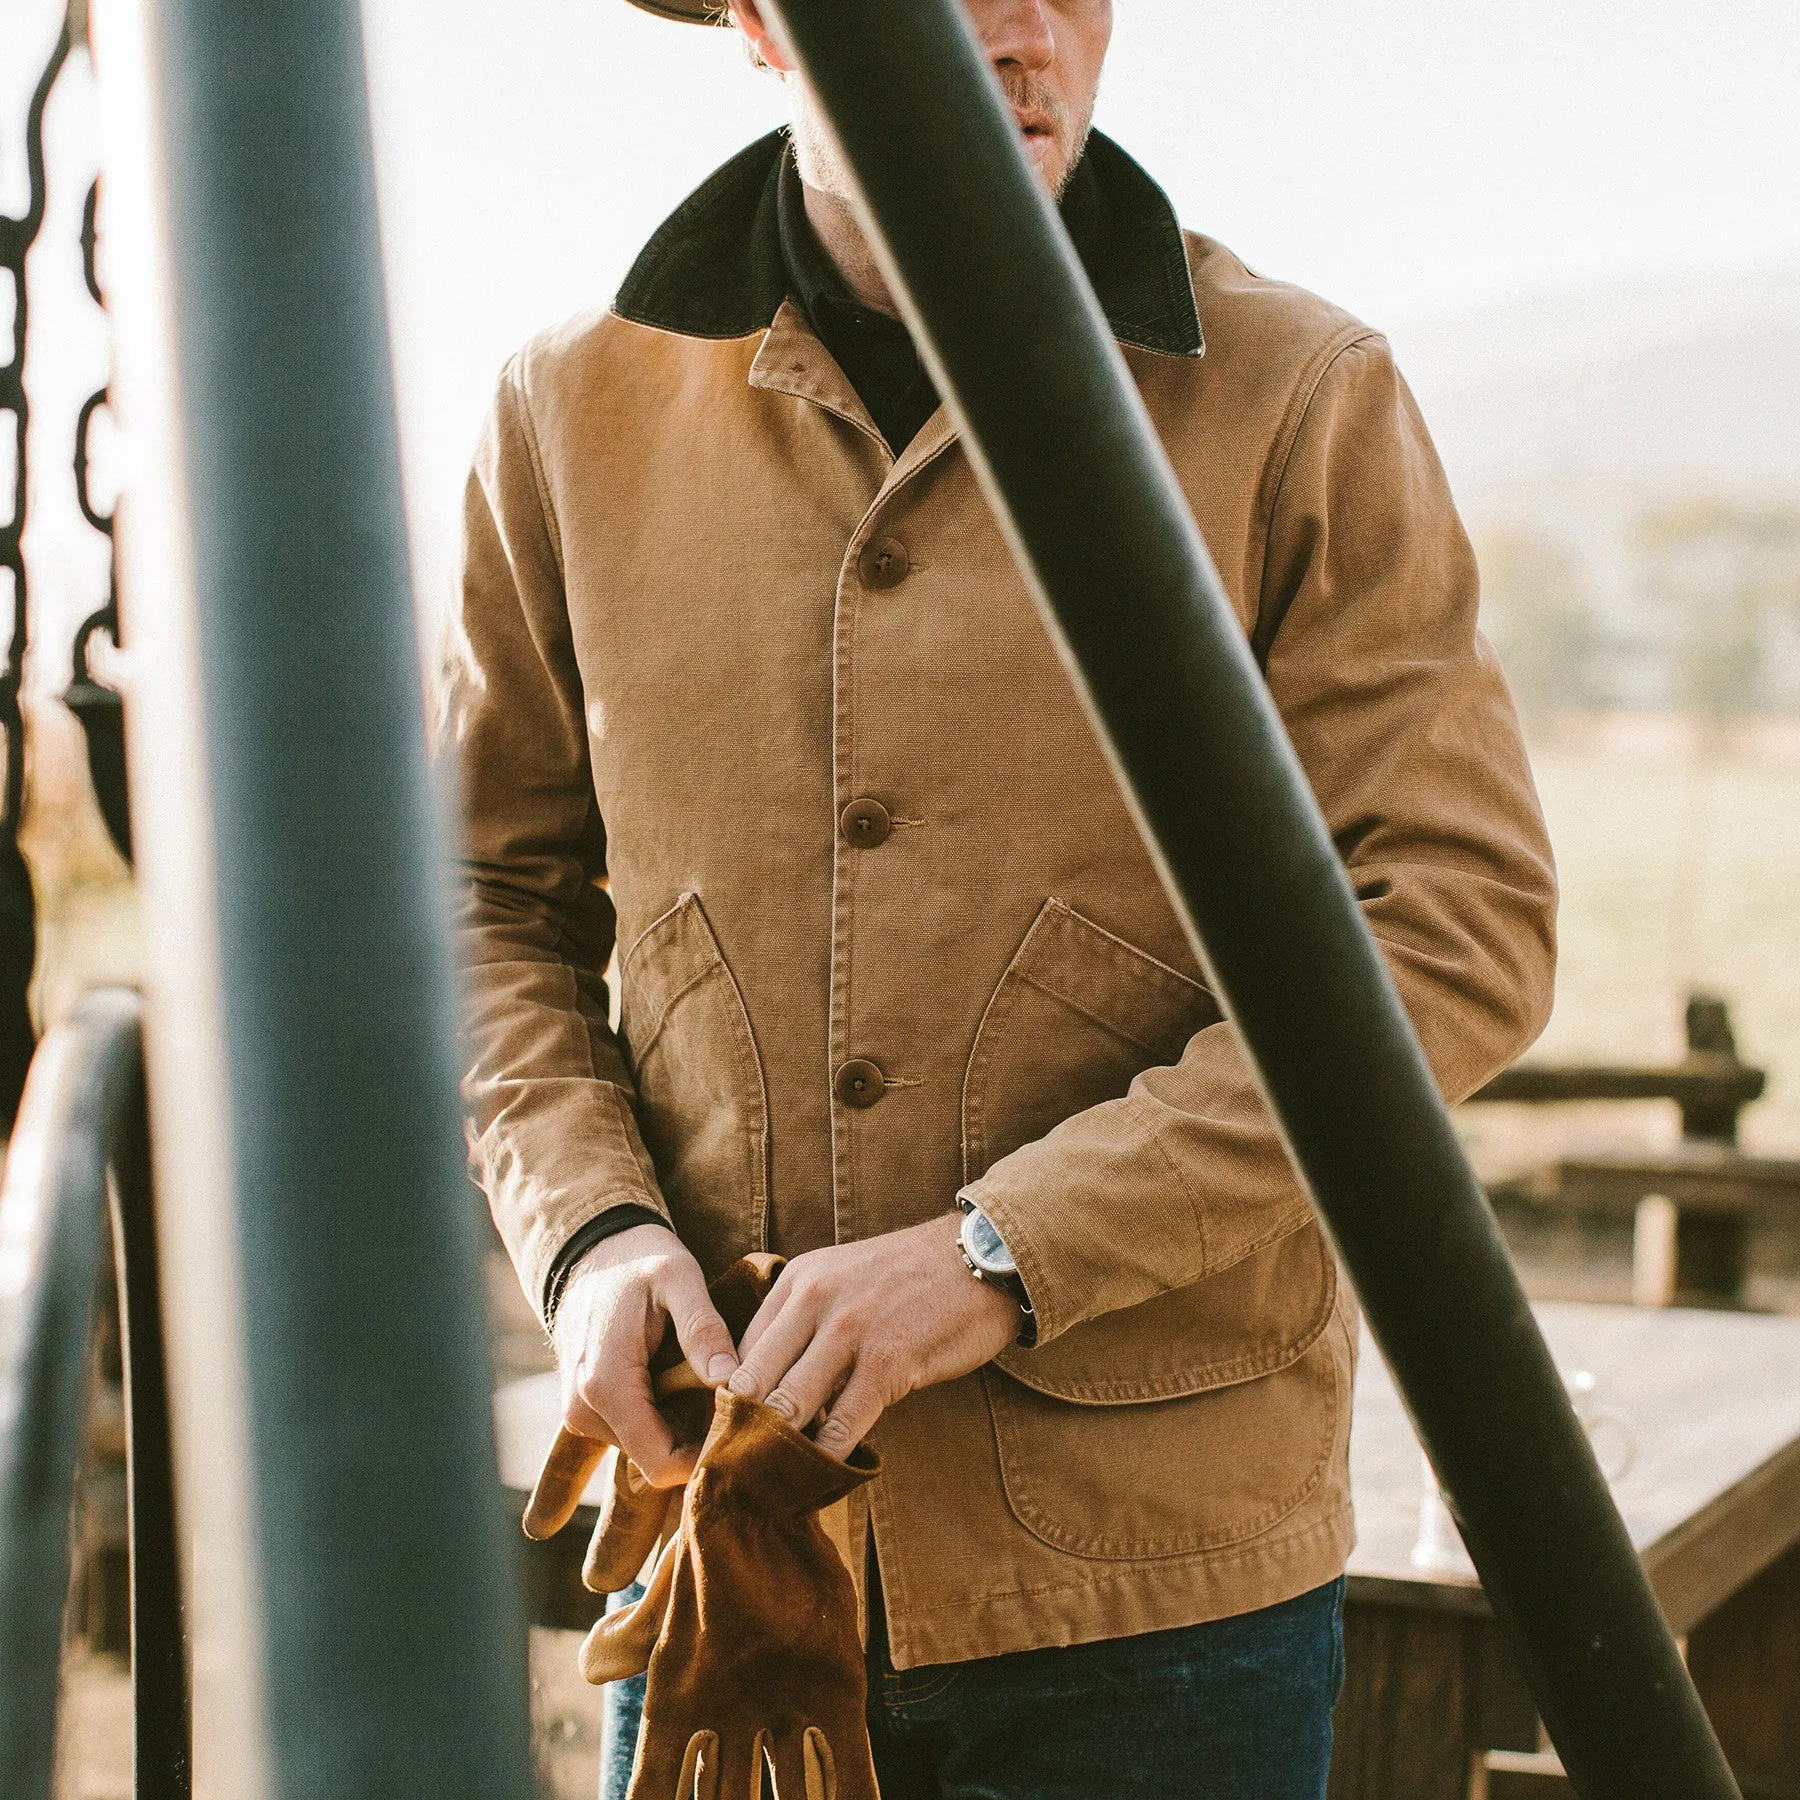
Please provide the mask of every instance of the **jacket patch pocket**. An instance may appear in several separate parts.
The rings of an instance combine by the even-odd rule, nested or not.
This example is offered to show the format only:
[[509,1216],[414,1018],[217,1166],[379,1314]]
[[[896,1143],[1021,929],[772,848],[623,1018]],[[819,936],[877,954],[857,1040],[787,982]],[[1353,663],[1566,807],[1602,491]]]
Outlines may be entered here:
[[744,1002],[697,896],[688,892],[638,938],[621,962],[621,1035],[636,1087],[640,1129],[677,1227],[710,1276],[765,1243],[769,1184],[769,1122],[763,1073]]
[[1348,1333],[1339,1321],[1294,1362],[1269,1375],[1177,1399],[1125,1405],[1081,1405],[1034,1392],[993,1366],[983,1372],[1009,1508],[1028,1532],[1055,1549],[1097,1560],[1131,1560],[1202,1553],[1242,1543],[1274,1528],[1313,1495],[1342,1449],[1354,1371]]

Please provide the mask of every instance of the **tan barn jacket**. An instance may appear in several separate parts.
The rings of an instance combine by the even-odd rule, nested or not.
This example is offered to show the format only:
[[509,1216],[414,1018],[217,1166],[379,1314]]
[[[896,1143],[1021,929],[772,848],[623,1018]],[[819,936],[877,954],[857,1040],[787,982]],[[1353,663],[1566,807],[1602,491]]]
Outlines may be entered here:
[[[441,736],[458,754],[466,813],[467,1098],[474,1163],[527,1291],[541,1303],[558,1250],[595,1215],[627,1201],[664,1210],[710,1274],[757,1247],[791,1254],[921,1223],[970,1194],[999,1225],[1030,1287],[1042,1342],[892,1408],[873,1435],[888,1472],[868,1493],[896,1664],[907,1667],[1183,1625],[1275,1603],[1336,1576],[1353,1540],[1346,1464],[1355,1316],[1327,1249],[945,413],[894,460],[846,380],[786,297],[773,211],[780,138],[754,145],[713,177],[652,240],[612,308],[539,336],[507,366],[468,490],[462,607],[443,696]],[[1377,333],[1178,227],[1160,191],[1115,145],[1094,142],[1110,227],[1091,272],[1446,1094],[1463,1097],[1534,1039],[1551,1000],[1555,879],[1512,707],[1476,624],[1476,570],[1425,428]],[[616,949],[622,1024],[609,1030],[605,970]],[[860,1091],[840,1073],[854,1061],[879,1071]]]

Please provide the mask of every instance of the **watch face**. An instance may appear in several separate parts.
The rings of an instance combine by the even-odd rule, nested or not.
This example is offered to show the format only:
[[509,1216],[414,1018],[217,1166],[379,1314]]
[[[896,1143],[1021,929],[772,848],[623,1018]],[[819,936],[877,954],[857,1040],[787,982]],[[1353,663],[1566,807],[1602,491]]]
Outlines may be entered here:
[[986,1273],[1003,1277],[1017,1274],[1017,1265],[1002,1237],[984,1213],[975,1208],[966,1216],[963,1229],[963,1241],[972,1261]]

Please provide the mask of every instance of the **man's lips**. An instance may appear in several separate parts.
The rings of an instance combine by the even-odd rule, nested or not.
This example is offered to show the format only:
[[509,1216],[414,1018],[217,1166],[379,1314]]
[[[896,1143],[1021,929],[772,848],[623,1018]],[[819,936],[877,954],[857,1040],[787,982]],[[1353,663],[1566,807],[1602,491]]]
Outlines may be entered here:
[[1055,144],[1055,133],[1051,122],[1041,115],[1015,113],[1024,145],[1028,154],[1039,161]]

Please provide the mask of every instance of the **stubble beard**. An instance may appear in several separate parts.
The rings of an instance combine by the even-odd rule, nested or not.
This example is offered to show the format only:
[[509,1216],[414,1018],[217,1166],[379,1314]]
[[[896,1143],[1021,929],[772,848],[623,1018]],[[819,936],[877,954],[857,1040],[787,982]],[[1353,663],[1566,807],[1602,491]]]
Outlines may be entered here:
[[[791,130],[800,175],[806,184],[853,208],[856,189],[848,167],[810,91],[797,76],[787,76],[792,104]],[[1002,71],[999,79],[1009,101],[1022,110],[1049,118],[1059,152],[1067,145],[1066,159],[1057,175],[1054,196],[1059,202],[1080,161],[1092,129],[1092,106],[1074,133],[1068,131],[1069,110],[1057,94],[1031,74]]]

